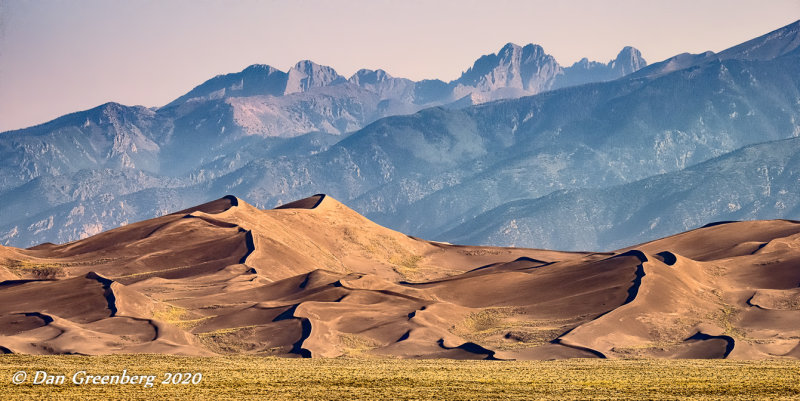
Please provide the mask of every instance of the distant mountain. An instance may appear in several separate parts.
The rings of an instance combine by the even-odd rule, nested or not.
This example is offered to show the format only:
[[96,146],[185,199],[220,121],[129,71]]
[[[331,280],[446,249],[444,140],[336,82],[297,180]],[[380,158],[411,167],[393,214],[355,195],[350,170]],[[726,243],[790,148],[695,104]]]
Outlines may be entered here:
[[160,171],[159,144],[169,140],[169,130],[165,121],[154,111],[141,107],[128,107],[111,102],[90,110],[71,114],[41,125],[22,130],[0,133],[0,191],[8,190],[41,176],[55,176],[72,173],[84,169],[106,168],[119,169],[136,169],[148,172]]
[[[278,204],[294,194],[320,192],[323,188],[354,205],[357,209],[381,224],[434,239],[449,240],[443,233],[481,213],[511,200],[540,197],[557,190],[617,185],[685,168],[750,144],[798,135],[800,86],[797,56],[788,55],[769,61],[726,60],[655,77],[627,79],[560,90],[536,96],[460,110],[429,109],[411,116],[395,117],[376,122],[319,155],[290,163],[266,161],[254,163],[215,182],[216,190],[240,193],[260,205]],[[306,172],[300,180],[296,171]]]
[[545,53],[541,46],[530,44],[522,47],[509,42],[497,53],[484,56],[478,59],[473,66],[458,79],[452,82],[454,98],[469,95],[474,105],[490,100],[511,98],[540,93],[550,90],[593,82],[602,82],[617,79],[643,68],[646,64],[639,51],[631,47],[625,47],[615,59],[606,64],[590,61],[585,58],[569,67],[565,68],[559,65],[553,57]]
[[714,61],[734,59],[756,61],[768,61],[785,55],[800,52],[800,20],[766,34],[725,50],[719,53],[708,51],[698,54],[683,53],[643,68],[644,66],[636,72],[635,76],[651,76],[668,73]]
[[[339,195],[356,196],[350,203],[373,220],[402,231],[419,233],[422,237],[446,241],[452,239],[442,234],[486,211],[515,199],[537,198],[558,190],[605,187],[640,180],[656,174],[677,171],[748,145],[800,135],[800,56],[788,55],[768,62],[733,60],[720,61],[652,78],[626,79],[559,90],[536,96],[485,105],[459,111],[427,110],[414,116],[382,120],[355,134],[329,151],[346,146],[349,160],[357,160],[356,155],[367,153],[362,163],[345,171],[384,171],[387,178],[377,177],[363,193]],[[400,145],[383,138],[405,137]],[[351,182],[364,182],[372,178],[362,178]]]
[[461,77],[453,82],[458,86],[463,87],[470,93],[475,91],[491,93],[495,91],[515,89],[523,93],[538,93],[551,89],[556,76],[562,72],[561,68],[553,57],[545,53],[542,47],[530,44],[522,47],[509,42],[497,53],[484,56],[478,59],[472,68],[463,73]]
[[[361,69],[348,79],[349,82],[371,92],[378,94],[379,98],[385,100],[390,99],[397,102],[411,102],[418,101],[423,104],[431,101],[424,99],[427,97],[422,95],[424,84],[419,83],[403,78],[395,78],[382,69],[375,70]],[[436,94],[430,97],[433,98],[438,97]],[[420,90],[416,90],[419,86]]]
[[270,66],[257,64],[249,66],[240,72],[217,76],[196,87],[186,94],[176,99],[165,107],[175,106],[191,100],[200,100],[229,97],[242,97],[260,95],[280,96],[284,94],[288,78],[288,74]]
[[[453,93],[456,86],[464,90],[464,85],[435,80],[415,81],[393,77],[382,70],[360,70],[347,80],[331,68],[304,59],[285,72],[266,65],[253,65],[240,72],[217,76],[203,83],[162,108],[152,109],[108,103],[89,110],[73,113],[38,126],[0,134],[0,196],[7,200],[23,193],[29,194],[35,179],[42,178],[43,182],[61,182],[65,187],[78,188],[99,184],[98,188],[108,187],[94,179],[86,181],[88,177],[113,171],[111,180],[131,180],[117,189],[130,188],[101,194],[107,199],[149,188],[189,187],[222,176],[255,160],[278,157],[296,158],[321,152],[341,138],[382,117],[413,113],[427,106],[447,104],[451,108],[467,107],[481,99],[466,99],[463,93]],[[5,210],[17,219],[30,218],[58,205],[89,202],[88,195],[82,192],[46,194],[42,186],[37,189],[38,196],[46,201],[31,202],[21,213]],[[43,239],[61,241],[77,238],[71,228],[54,237],[48,237],[36,228],[31,228],[29,243]],[[509,74],[524,72],[527,80],[539,80],[527,64]],[[125,220],[109,220],[101,216],[96,218],[106,228]],[[150,178],[143,181],[126,170],[139,172]],[[476,93],[490,89],[482,86],[467,89]],[[517,93],[521,95],[544,89],[537,88]],[[542,57],[553,59],[536,46]],[[521,80],[509,76],[509,85]],[[81,225],[94,226],[100,223],[93,221]],[[491,87],[500,91],[500,83]],[[152,215],[136,215],[145,219]],[[39,223],[30,222],[29,228]]]
[[800,19],[798,21],[764,35],[728,49],[719,53],[719,58],[723,60],[730,59],[761,60],[765,61],[774,59],[788,54],[797,53],[800,46]]
[[617,57],[606,64],[590,61],[585,57],[571,66],[564,69],[564,73],[556,79],[554,85],[559,88],[578,85],[593,82],[601,82],[614,80],[630,74],[639,70],[647,65],[640,52],[633,47],[627,46],[619,53]]
[[[212,79],[195,89],[193,94],[158,110],[120,108],[121,123],[105,123],[97,133],[97,145],[76,147],[86,135],[84,111],[55,124],[0,135],[0,149],[10,149],[26,168],[21,175],[10,161],[1,175],[8,181],[0,196],[10,199],[17,190],[20,199],[40,193],[53,193],[19,211],[0,202],[0,237],[5,244],[28,246],[41,241],[64,242],[125,222],[146,219],[166,209],[199,203],[218,193],[236,193],[257,207],[268,208],[315,193],[329,193],[382,225],[436,240],[449,240],[444,234],[509,201],[543,198],[552,192],[611,187],[679,171],[748,145],[800,136],[800,53],[790,50],[770,59],[716,58],[672,72],[641,73],[649,67],[618,79],[544,91],[538,95],[468,106],[474,102],[560,85],[558,81],[578,83],[580,75],[599,80],[632,71],[645,63],[635,49],[627,48],[608,64],[590,63],[561,69],[553,76],[549,57],[534,46],[509,45],[495,55],[481,58],[464,76],[460,84],[397,79],[382,71],[361,70],[345,81],[329,70],[307,65],[296,68],[306,72],[298,92],[282,95],[287,86],[272,86],[281,75],[266,67]],[[144,174],[117,174],[113,186],[92,182],[105,169],[133,169]],[[760,48],[789,48],[772,44],[792,36],[779,30],[753,42]],[[239,96],[214,94],[249,90],[248,82],[277,91],[273,94]],[[83,158],[77,165],[49,162],[48,150],[63,160]],[[479,91],[454,99],[452,88],[468,86]],[[563,248],[579,243],[563,237]],[[138,155],[129,144],[149,150]],[[734,54],[757,54],[740,47]],[[42,183],[22,187],[42,175]],[[59,176],[53,185],[43,176]],[[752,188],[757,183],[745,182],[739,185]],[[265,75],[261,81],[250,75]]]
[[[259,207],[269,207],[298,198],[298,194],[329,192],[381,224],[436,240],[450,240],[449,231],[481,214],[512,200],[542,197],[554,191],[613,186],[679,170],[745,146],[800,134],[795,122],[800,120],[800,63],[797,56],[789,55],[767,62],[735,60],[722,61],[654,77],[621,80],[562,89],[535,96],[461,109],[430,108],[412,115],[383,118],[320,152],[305,144],[303,154],[256,152],[258,148],[279,149],[281,144],[253,146],[250,155],[239,151],[223,156],[192,171],[182,186],[165,186],[175,197],[196,200],[202,193],[238,193]],[[67,212],[36,209],[40,212],[2,227],[2,233],[14,232],[13,240],[35,241],[40,237],[73,238],[74,226],[92,226],[93,216],[56,225],[45,231],[38,227]],[[107,212],[133,220],[144,216],[128,216],[122,207],[104,203]],[[144,201],[144,197],[134,193],[123,196],[129,205]],[[83,205],[86,210],[88,200],[70,199],[70,210]],[[552,247],[573,246],[572,242],[565,242]]]
[[608,250],[627,245],[649,241],[665,235],[692,229],[715,221],[752,220],[765,216],[794,219],[800,216],[800,138],[789,139],[750,146],[677,172],[659,175],[623,185],[596,189],[584,189],[555,192],[539,198],[519,200],[504,204],[444,233],[440,237],[457,243],[513,246],[548,247],[556,244],[561,249]]
[[[240,72],[217,76],[205,82],[161,109],[168,114],[182,105],[225,99],[238,123],[246,133],[264,136],[293,136],[316,131],[338,134],[351,132],[379,118],[392,115],[413,113],[425,107],[441,105],[456,105],[462,107],[497,99],[520,97],[566,86],[617,79],[647,65],[637,50],[626,46],[617,58],[606,64],[592,62],[591,70],[576,68],[563,68],[539,46],[531,44],[521,47],[510,42],[497,53],[483,56],[458,79],[448,83],[437,80],[414,81],[393,77],[383,70],[360,70],[347,80],[331,68],[304,59],[285,72],[266,65],[253,65]],[[319,99],[323,104],[316,108]]]

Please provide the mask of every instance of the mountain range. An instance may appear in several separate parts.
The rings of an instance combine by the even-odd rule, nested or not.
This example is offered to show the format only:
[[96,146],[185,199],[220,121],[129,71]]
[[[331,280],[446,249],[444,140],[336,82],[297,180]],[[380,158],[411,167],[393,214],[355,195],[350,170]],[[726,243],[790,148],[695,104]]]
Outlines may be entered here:
[[[162,108],[154,109],[108,104],[30,128],[0,134],[0,243],[18,246],[71,241],[115,227],[207,201],[220,193],[236,193],[257,207],[268,208],[315,193],[329,193],[381,225],[434,240],[569,249],[614,249],[622,244],[638,243],[699,226],[719,218],[798,218],[791,142],[779,141],[800,136],[800,21],[718,53],[684,54],[647,66],[638,51],[628,47],[607,64],[583,60],[565,68],[536,45],[506,45],[498,53],[482,57],[456,81],[413,81],[391,77],[383,71],[362,70],[346,79],[332,69],[303,60],[286,73],[268,66],[251,66],[239,73],[216,76]],[[715,186],[704,177],[720,170],[721,183],[745,179],[734,188]],[[761,191],[765,179],[775,191]],[[670,182],[680,186],[660,188]]]
[[[361,127],[384,116],[412,113],[429,106],[463,107],[490,99],[536,93],[569,84],[595,80],[613,79],[646,65],[637,50],[627,47],[609,64],[583,62],[563,69],[537,45],[522,47],[509,43],[499,53],[482,57],[460,79],[447,83],[438,80],[418,81],[392,77],[383,70],[360,70],[347,80],[331,68],[302,60],[286,72],[264,65],[253,65],[240,72],[214,77],[164,107],[153,109],[109,103],[87,111],[74,113],[32,128],[0,133],[0,196],[10,204],[26,203],[23,209],[0,208],[0,243],[29,246],[43,241],[62,242],[84,237],[124,223],[139,220],[205,200],[217,179],[258,160],[291,160],[321,152]],[[143,191],[161,193],[164,204],[153,205]],[[271,200],[255,199],[257,205]]]
[[[630,183],[596,189],[581,189],[557,191],[535,199],[523,199],[505,203],[454,228],[442,236],[458,243],[493,244],[501,246],[514,246],[518,244],[534,244],[545,248],[556,245],[564,249],[589,249],[620,248],[645,238],[658,238],[719,221],[754,220],[767,215],[777,218],[793,218],[800,215],[800,193],[797,189],[800,182],[800,138],[794,138],[752,145],[676,172],[657,175]],[[563,227],[566,221],[571,227]]]

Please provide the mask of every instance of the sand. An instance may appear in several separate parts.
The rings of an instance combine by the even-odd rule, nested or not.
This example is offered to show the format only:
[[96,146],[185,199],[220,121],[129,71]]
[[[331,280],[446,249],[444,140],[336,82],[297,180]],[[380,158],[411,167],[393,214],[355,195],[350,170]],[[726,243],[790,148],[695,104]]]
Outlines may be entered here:
[[714,225],[610,253],[583,253],[514,248],[461,246],[423,240],[378,226],[329,196],[317,195],[270,210],[260,210],[232,196],[162,217],[124,226],[86,239],[61,245],[45,244],[28,249],[0,247],[0,352],[28,354],[75,354],[156,353],[186,355],[242,354],[308,357],[500,359],[618,358],[716,358],[751,359],[800,358],[800,223],[786,220],[737,222]]

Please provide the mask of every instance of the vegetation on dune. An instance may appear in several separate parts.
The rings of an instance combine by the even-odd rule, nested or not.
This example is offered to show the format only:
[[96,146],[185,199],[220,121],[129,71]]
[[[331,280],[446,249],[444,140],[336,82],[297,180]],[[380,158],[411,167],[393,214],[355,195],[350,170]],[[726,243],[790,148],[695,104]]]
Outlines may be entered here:
[[249,352],[258,355],[271,355],[285,353],[290,350],[285,347],[266,347],[260,342],[252,340],[255,332],[261,326],[257,325],[249,325],[245,326],[219,329],[207,332],[198,333],[197,337],[203,345],[214,352],[222,354],[233,354],[245,352]]
[[389,258],[389,262],[393,265],[393,269],[402,277],[407,280],[415,280],[419,274],[419,270],[420,268],[419,263],[423,258],[422,256],[404,253],[396,253]]
[[40,263],[18,260],[8,260],[4,266],[11,272],[21,277],[27,278],[46,279],[53,279],[66,276],[65,266],[61,263]]
[[[800,362],[785,360],[750,361],[712,360],[589,360],[531,361],[487,361],[360,359],[289,359],[234,356],[202,358],[154,355],[80,356],[31,356],[8,355],[0,357],[0,392],[8,399],[40,399],[45,396],[57,396],[61,399],[98,399],[121,398],[172,399],[178,398],[201,399],[376,399],[647,399],[787,399],[800,397]],[[73,373],[84,369],[91,374],[120,374],[124,368],[130,374],[158,375],[157,383],[149,389],[139,385],[73,385],[70,380]],[[65,385],[11,385],[11,376],[18,371],[26,371],[31,377],[37,369],[68,376]],[[198,384],[160,385],[164,372],[201,372],[203,380]]]
[[98,259],[74,262],[59,261],[57,262],[46,262],[39,260],[26,260],[10,259],[0,260],[0,267],[5,267],[11,272],[23,278],[44,279],[54,279],[67,277],[69,274],[69,268],[77,266],[96,266],[108,263],[114,261],[114,258],[98,258]]
[[197,326],[205,320],[215,317],[213,316],[201,316],[195,313],[193,313],[183,308],[172,305],[165,302],[160,305],[153,314],[153,319],[174,325],[186,330],[192,329]]
[[492,349],[507,350],[536,346],[548,343],[576,324],[575,319],[550,319],[538,320],[526,319],[524,310],[513,307],[490,307],[469,314],[462,320],[449,329],[452,333],[469,341],[477,343]]
[[367,352],[380,346],[380,343],[368,337],[356,334],[344,333],[339,333],[339,342],[342,346],[342,350],[347,357],[368,357]]

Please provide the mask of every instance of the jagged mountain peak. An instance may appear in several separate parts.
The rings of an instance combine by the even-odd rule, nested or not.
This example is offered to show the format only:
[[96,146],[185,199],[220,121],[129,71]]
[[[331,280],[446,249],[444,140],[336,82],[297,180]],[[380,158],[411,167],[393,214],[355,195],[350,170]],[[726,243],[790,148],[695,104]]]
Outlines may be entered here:
[[330,77],[336,79],[340,78],[343,79],[343,77],[337,73],[335,69],[329,66],[318,64],[310,60],[301,60],[296,63],[293,67],[289,69],[288,73],[295,71],[301,72],[310,76],[323,76]]
[[373,70],[369,69],[360,69],[349,78],[348,81],[357,84],[374,84],[388,80],[393,78],[395,78],[382,69]]
[[544,53],[542,46],[533,43],[529,43],[523,46],[517,44],[512,42],[507,42],[496,54],[499,56],[512,53],[521,51],[527,53]]
[[[629,74],[642,68],[647,64],[640,51],[628,45],[622,49],[616,58],[605,64],[584,58],[565,69],[550,55],[546,53],[542,46],[530,43],[524,46],[509,42],[496,53],[483,56],[457,80],[452,83],[460,87],[457,91],[459,95],[472,94],[485,101],[494,99],[540,93],[547,90],[593,82],[613,80]],[[475,92],[485,92],[476,95]],[[469,90],[470,86],[476,89]]]
[[294,65],[288,72],[288,77],[284,94],[300,92],[304,92],[311,88],[327,86],[339,83],[345,82],[345,78],[337,73],[332,67],[321,65],[309,60],[301,60]]
[[484,57],[497,60],[501,63],[522,63],[529,62],[535,59],[542,58],[552,57],[548,55],[540,45],[530,43],[523,46],[510,42],[505,45],[496,53]]
[[[447,83],[439,81],[416,82],[403,78],[395,78],[382,69],[360,69],[348,79],[342,76],[333,68],[307,59],[299,61],[285,72],[268,64],[253,64],[236,73],[215,76],[164,107],[176,106],[191,100],[208,100],[265,95],[279,97],[290,94],[307,92],[311,89],[349,83],[378,95],[381,100],[394,99],[413,104],[447,104],[474,93],[472,104],[492,100],[527,95],[565,86],[564,82],[584,83],[593,81],[596,70],[587,76],[579,72],[573,75],[582,75],[576,79],[558,81],[565,71],[551,55],[547,54],[540,45],[530,43],[522,46],[509,41],[498,52],[482,56],[458,79]],[[627,46],[620,54],[614,63],[613,79],[636,70],[645,63],[638,50]],[[581,61],[586,67],[581,70],[607,69],[606,64],[586,60]],[[401,110],[408,113],[415,109],[406,107]],[[431,88],[432,82],[439,82]],[[604,76],[602,80],[611,79]]]
[[549,89],[555,77],[561,72],[561,68],[553,57],[544,52],[543,48],[539,45],[529,44],[522,47],[513,43],[508,43],[497,52],[480,57],[469,70],[463,73],[459,79],[453,82],[458,85],[474,87],[480,91],[488,92],[506,88],[526,91],[532,93],[536,93]]
[[614,70],[619,72],[621,75],[626,75],[634,72],[646,66],[647,65],[646,61],[642,56],[639,50],[631,46],[625,46],[619,53],[616,58],[609,63],[609,67]]
[[641,57],[641,52],[636,48],[632,46],[624,46],[618,54],[617,58],[624,56],[628,57],[629,56]]
[[508,42],[502,47],[498,53],[499,54],[514,50],[521,49],[522,47],[512,42]]

